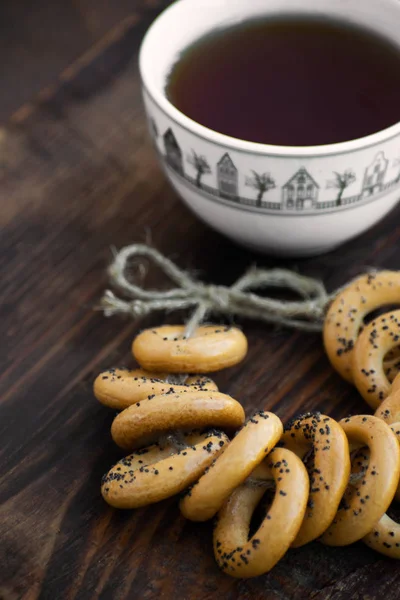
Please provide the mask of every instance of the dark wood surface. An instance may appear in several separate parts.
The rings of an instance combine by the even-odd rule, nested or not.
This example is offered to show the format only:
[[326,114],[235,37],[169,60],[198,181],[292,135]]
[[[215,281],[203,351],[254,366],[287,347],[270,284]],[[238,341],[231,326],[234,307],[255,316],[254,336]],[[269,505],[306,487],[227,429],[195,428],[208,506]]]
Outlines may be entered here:
[[[56,84],[16,112],[0,133],[1,259],[0,494],[0,599],[5,600],[171,599],[193,600],[214,598],[286,600],[399,599],[400,567],[359,543],[347,548],[328,548],[316,543],[291,552],[266,576],[239,582],[220,573],[213,560],[211,524],[191,524],[179,515],[176,498],[138,511],[114,511],[100,497],[100,477],[121,454],[110,438],[110,427],[114,414],[96,402],[90,389],[96,373],[113,365],[131,365],[130,342],[139,329],[178,318],[161,314],[133,324],[129,319],[106,319],[95,309],[105,285],[111,247],[151,239],[154,246],[209,281],[228,285],[255,261],[261,266],[284,265],[323,279],[330,290],[369,266],[398,269],[400,258],[399,209],[355,241],[328,255],[306,260],[281,262],[245,252],[197,221],[179,200],[162,175],[145,129],[136,59],[140,39],[162,3],[129,16],[71,68],[62,73]],[[333,372],[323,352],[320,336],[281,331],[250,321],[240,321],[249,339],[250,353],[242,364],[216,376],[220,389],[242,401],[248,412],[262,408],[275,411],[284,421],[303,410],[320,409],[336,417],[369,410],[356,393]],[[149,274],[148,283],[162,283],[157,275]]]
[[154,14],[154,10],[170,3],[172,0],[53,0],[1,0],[0,5],[0,54],[2,58],[2,65],[0,71],[1,92],[0,99],[0,122],[4,121],[12,112],[44,87],[56,83],[60,71],[68,66],[122,20],[135,12],[142,14],[148,12]]

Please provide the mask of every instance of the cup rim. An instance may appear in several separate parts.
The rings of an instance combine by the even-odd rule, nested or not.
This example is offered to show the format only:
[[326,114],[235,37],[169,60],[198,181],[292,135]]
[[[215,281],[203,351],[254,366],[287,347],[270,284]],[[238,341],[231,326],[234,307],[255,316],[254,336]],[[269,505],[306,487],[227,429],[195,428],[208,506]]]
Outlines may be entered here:
[[162,11],[151,24],[142,41],[139,52],[139,70],[143,88],[165,113],[178,125],[200,138],[221,146],[228,147],[234,150],[248,154],[295,157],[312,156],[316,157],[351,153],[358,150],[379,145],[400,135],[400,121],[389,127],[360,138],[332,144],[309,146],[290,146],[266,144],[248,141],[226,135],[205,127],[184,114],[170,102],[163,91],[153,83],[145,66],[145,55],[150,41],[153,35],[156,25],[166,17],[168,13],[187,0],[175,0],[172,4]]

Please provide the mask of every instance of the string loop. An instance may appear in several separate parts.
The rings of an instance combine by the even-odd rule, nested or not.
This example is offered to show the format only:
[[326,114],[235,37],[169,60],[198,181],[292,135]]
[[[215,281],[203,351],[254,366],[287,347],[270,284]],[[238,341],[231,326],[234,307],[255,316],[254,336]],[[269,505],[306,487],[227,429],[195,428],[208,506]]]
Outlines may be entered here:
[[[112,316],[116,314],[129,314],[135,318],[144,317],[157,311],[188,310],[194,311],[187,324],[186,334],[190,335],[199,323],[212,313],[250,318],[305,331],[321,331],[326,308],[331,299],[321,281],[283,269],[272,269],[268,270],[252,267],[235,283],[230,287],[206,284],[194,279],[170,260],[152,247],[142,244],[133,244],[122,249],[116,254],[109,269],[110,283],[124,294],[124,298],[119,297],[110,290],[106,290],[101,301],[101,308],[106,316]],[[139,258],[148,260],[159,268],[177,286],[166,290],[147,290],[127,276],[127,271],[131,261]],[[254,291],[267,288],[278,288],[295,292],[300,298],[297,302],[257,295]]]

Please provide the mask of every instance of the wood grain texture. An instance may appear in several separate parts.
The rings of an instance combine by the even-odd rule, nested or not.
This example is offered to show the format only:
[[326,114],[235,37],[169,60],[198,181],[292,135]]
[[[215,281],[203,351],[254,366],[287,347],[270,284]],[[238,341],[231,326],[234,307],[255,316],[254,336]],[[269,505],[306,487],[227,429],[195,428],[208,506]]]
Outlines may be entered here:
[[[345,548],[328,548],[315,543],[289,553],[270,574],[253,580],[236,581],[218,572],[212,553],[211,524],[191,524],[179,515],[176,498],[138,511],[116,511],[106,505],[100,495],[100,477],[121,454],[110,438],[110,427],[114,414],[95,401],[90,390],[96,373],[111,366],[131,365],[130,342],[140,328],[177,320],[177,316],[147,318],[134,325],[129,319],[106,319],[94,309],[106,284],[105,270],[110,258],[110,248],[150,238],[156,247],[208,281],[228,285],[255,261],[261,266],[283,265],[323,279],[331,290],[370,266],[398,269],[400,244],[399,209],[357,240],[328,255],[302,261],[277,261],[245,252],[200,223],[183,206],[162,175],[146,131],[136,61],[138,45],[157,9],[134,15],[120,25],[97,48],[60,77],[58,86],[42,95],[37,102],[22,108],[0,132],[1,260],[0,481],[0,599],[7,600],[171,599],[178,595],[181,600],[224,599],[312,600],[399,599],[400,567],[360,544]],[[310,409],[320,409],[336,417],[369,410],[354,391],[333,372],[323,352],[320,336],[280,331],[259,323],[240,321],[249,339],[249,355],[241,365],[216,375],[221,390],[241,400],[248,412],[262,408],[274,411],[284,420]],[[150,272],[147,283],[161,284],[158,275]]]
[[0,107],[0,122],[4,122],[13,111],[45,87],[55,85],[60,71],[68,66],[122,20],[134,13],[144,14],[169,4],[173,0],[84,0],[34,0],[3,0],[0,4],[0,54],[2,58],[2,67],[0,73],[1,88]]

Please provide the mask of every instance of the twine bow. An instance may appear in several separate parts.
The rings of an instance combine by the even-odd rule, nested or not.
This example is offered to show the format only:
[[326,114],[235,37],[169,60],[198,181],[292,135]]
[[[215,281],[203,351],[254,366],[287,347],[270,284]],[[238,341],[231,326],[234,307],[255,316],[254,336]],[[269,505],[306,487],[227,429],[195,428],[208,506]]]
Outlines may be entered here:
[[[230,287],[206,284],[194,279],[170,260],[153,248],[143,244],[134,244],[121,249],[115,256],[109,270],[110,282],[124,293],[124,298],[120,298],[110,290],[106,290],[101,301],[101,308],[106,316],[112,316],[116,314],[129,314],[135,318],[143,317],[157,311],[166,311],[188,309],[195,310],[187,323],[185,334],[189,337],[207,315],[213,313],[257,319],[270,323],[306,331],[321,331],[325,310],[331,299],[321,282],[284,269],[266,269],[251,268],[235,283]],[[146,290],[127,278],[127,268],[131,261],[139,257],[147,258],[162,270],[177,287],[165,290]],[[277,288],[289,290],[299,295],[300,301],[291,301],[271,298],[257,295],[254,289]]]

